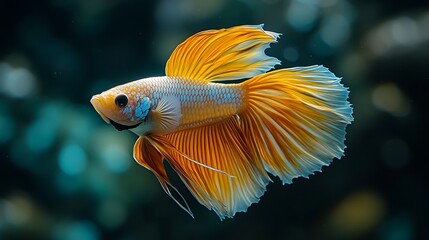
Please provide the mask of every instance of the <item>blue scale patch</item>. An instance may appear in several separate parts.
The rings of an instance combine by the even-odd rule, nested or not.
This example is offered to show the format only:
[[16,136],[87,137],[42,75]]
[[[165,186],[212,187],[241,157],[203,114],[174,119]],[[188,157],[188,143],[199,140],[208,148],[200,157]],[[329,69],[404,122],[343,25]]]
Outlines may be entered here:
[[135,116],[140,120],[144,120],[148,114],[150,109],[150,102],[149,98],[145,97],[138,102],[138,103],[135,110]]
[[131,118],[132,113],[131,112],[131,108],[129,107],[127,107],[121,110],[121,112],[127,116],[129,118]]

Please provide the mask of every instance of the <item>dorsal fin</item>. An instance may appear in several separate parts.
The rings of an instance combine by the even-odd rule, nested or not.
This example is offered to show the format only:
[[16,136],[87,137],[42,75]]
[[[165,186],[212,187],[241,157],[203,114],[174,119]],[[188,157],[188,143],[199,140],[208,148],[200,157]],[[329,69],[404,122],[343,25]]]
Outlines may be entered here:
[[214,81],[219,81],[249,78],[266,72],[274,67],[274,65],[281,63],[278,59],[267,56],[264,52],[267,47],[279,37],[279,34],[263,30],[262,25],[257,25],[253,26],[239,26],[226,29],[204,31],[196,34],[190,37],[177,47],[172,54],[166,65],[166,75],[172,77],[179,77],[207,82]]

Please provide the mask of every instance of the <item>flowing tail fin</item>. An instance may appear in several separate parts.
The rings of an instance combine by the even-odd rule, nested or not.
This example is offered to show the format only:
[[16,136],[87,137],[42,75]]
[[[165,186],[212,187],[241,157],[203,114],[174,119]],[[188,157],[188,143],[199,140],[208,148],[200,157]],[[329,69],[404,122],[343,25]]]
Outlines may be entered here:
[[265,169],[269,172],[280,177],[284,183],[291,183],[293,178],[301,176],[307,177],[316,171],[320,171],[323,165],[328,165],[333,158],[339,158],[344,154],[345,126],[353,121],[351,104],[347,101],[349,91],[340,83],[340,79],[323,66],[311,66],[277,70],[257,76],[242,83],[247,95],[244,110],[239,114],[243,131],[250,145],[254,155],[262,159]]

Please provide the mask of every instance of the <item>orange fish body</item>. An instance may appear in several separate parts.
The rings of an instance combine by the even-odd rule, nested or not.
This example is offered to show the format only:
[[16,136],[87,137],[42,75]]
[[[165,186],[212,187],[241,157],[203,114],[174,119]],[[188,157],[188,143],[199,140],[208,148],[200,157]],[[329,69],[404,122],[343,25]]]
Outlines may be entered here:
[[[217,213],[221,219],[234,216],[236,212],[244,211],[262,196],[270,179],[268,173],[278,176],[284,183],[291,183],[293,178],[301,176],[306,177],[343,155],[346,125],[352,121],[352,108],[347,100],[348,92],[337,77],[326,68],[319,66],[301,67],[268,71],[281,62],[264,54],[264,50],[278,38],[278,34],[263,30],[261,26],[239,26],[233,28],[200,32],[189,38],[175,49],[166,66],[166,76],[142,79],[113,88],[93,97],[91,103],[104,120],[119,130],[128,129],[140,136],[134,147],[134,157],[138,163],[152,171],[158,179],[166,193],[171,197],[185,210],[192,215],[186,202],[170,181],[164,168],[163,161],[167,161],[199,202]],[[249,79],[239,84],[225,84],[225,80]],[[183,199],[176,199],[170,191],[174,191]]]

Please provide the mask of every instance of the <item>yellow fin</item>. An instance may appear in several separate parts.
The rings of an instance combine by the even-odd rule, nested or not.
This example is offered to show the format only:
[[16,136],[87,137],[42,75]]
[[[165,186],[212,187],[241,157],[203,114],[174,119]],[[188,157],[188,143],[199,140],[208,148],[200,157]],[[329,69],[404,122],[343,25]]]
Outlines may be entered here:
[[246,109],[239,114],[241,121],[241,126],[245,135],[252,147],[254,154],[258,156],[263,160],[266,170],[282,179],[283,183],[290,183],[293,178],[301,176],[308,177],[308,175],[321,170],[322,166],[327,165],[335,158],[339,158],[343,155],[345,135],[345,127],[353,120],[351,104],[347,101],[349,91],[340,83],[340,79],[323,66],[311,66],[278,70],[263,74],[242,83],[246,93]]
[[274,65],[281,63],[278,59],[265,55],[264,50],[268,48],[270,43],[275,42],[279,34],[263,30],[262,25],[257,25],[253,26],[239,26],[226,29],[204,31],[196,34],[190,37],[177,47],[166,64],[166,75],[172,77],[179,77],[207,82],[212,81],[219,81],[249,78],[266,72],[274,67]]

